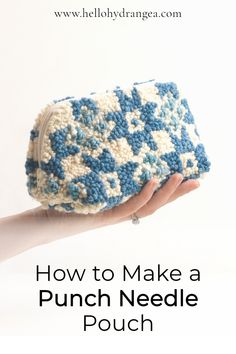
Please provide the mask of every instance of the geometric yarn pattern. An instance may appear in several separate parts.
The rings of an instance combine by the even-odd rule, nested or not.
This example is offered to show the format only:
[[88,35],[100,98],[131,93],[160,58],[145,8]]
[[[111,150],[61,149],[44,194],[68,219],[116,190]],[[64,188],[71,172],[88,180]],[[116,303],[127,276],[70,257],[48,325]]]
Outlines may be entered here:
[[25,166],[27,177],[27,186],[30,195],[41,203],[44,208],[54,208],[60,211],[83,213],[94,213],[111,208],[124,202],[140,191],[147,181],[155,176],[159,179],[159,189],[174,172],[182,173],[185,179],[199,178],[205,173],[209,171],[210,164],[201,141],[191,112],[186,99],[180,96],[176,83],[159,83],[155,79],[140,83],[135,83],[129,88],[117,88],[101,93],[94,93],[82,98],[70,97],[52,102],[40,112],[30,133],[30,141]]

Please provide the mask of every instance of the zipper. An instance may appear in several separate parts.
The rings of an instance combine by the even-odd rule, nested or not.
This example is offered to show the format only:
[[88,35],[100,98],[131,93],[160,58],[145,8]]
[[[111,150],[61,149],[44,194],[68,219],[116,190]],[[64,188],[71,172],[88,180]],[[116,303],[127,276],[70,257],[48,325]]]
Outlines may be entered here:
[[39,134],[37,146],[37,158],[39,166],[40,167],[41,167],[40,165],[42,152],[42,148],[44,141],[44,137],[46,129],[47,129],[48,123],[52,115],[54,106],[55,106],[54,104],[52,108],[51,106],[45,113],[42,118],[42,121],[39,130]]
[[45,113],[42,118],[42,121],[39,130],[39,134],[37,146],[37,160],[40,168],[40,164],[42,155],[42,148],[44,141],[44,137],[46,129],[47,129],[48,123],[52,115],[54,109],[56,105],[61,105],[59,104],[63,102],[61,101],[67,101],[75,97],[73,96],[70,96],[66,97],[57,101],[53,101],[52,105],[51,105]]

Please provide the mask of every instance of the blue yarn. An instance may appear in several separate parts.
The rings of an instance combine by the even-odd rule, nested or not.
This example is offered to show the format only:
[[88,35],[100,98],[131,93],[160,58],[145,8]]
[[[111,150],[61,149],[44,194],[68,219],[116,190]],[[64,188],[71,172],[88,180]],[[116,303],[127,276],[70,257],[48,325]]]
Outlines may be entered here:
[[[71,107],[72,115],[65,113],[69,124],[60,128],[60,121],[56,129],[45,130],[49,144],[45,144],[49,154],[41,153],[42,161],[35,161],[38,150],[40,128],[38,123],[40,119],[30,133],[30,149],[24,166],[28,177],[27,187],[31,195],[48,204],[47,207],[72,212],[82,210],[95,212],[109,209],[123,202],[140,191],[146,182],[154,176],[158,177],[161,187],[173,173],[178,172],[184,174],[184,180],[191,178],[198,178],[210,169],[210,164],[203,145],[192,138],[192,134],[199,137],[187,100],[180,97],[177,87],[173,82],[159,83],[152,79],[145,82],[135,83],[129,93],[118,86],[107,96],[99,102],[99,96],[77,98],[71,97],[53,101]],[[148,91],[142,94],[142,84],[153,81],[152,90],[148,101]],[[68,166],[72,161],[81,163],[81,166]],[[79,159],[66,159],[77,154]],[[189,152],[191,157],[185,160]],[[43,176],[43,182],[37,182]],[[155,92],[159,99],[155,100]],[[193,132],[190,137],[188,131]],[[163,141],[166,135],[167,141]],[[48,130],[53,133],[48,134]]]
[[143,160],[144,163],[150,163],[148,164],[152,165],[157,162],[157,157],[153,155],[150,153],[146,153],[146,154]]
[[84,131],[79,127],[76,128],[77,133],[76,138],[76,143],[79,144],[83,143],[85,139],[86,135]]
[[194,151],[197,161],[197,165],[200,173],[208,172],[210,169],[210,162],[207,158],[207,157],[205,153],[205,149],[203,145],[204,144],[198,144]]
[[176,152],[171,152],[166,154],[165,154],[161,156],[161,159],[165,161],[168,165],[170,169],[171,173],[176,173],[174,172],[182,173],[183,171],[183,166],[178,153]]
[[35,172],[38,167],[38,162],[33,160],[34,159],[28,158],[27,159],[25,163],[25,168],[27,176],[28,175]]
[[143,173],[139,176],[141,180],[141,181],[145,182],[151,179],[151,172],[147,170],[143,169],[142,172]]
[[59,190],[60,186],[59,185],[54,179],[50,178],[49,178],[47,183],[47,187],[45,189],[45,193],[50,193],[57,194]]
[[116,186],[116,182],[114,178],[108,178],[108,182],[109,182],[111,188],[114,189]]
[[132,178],[135,171],[138,166],[138,163],[132,162],[127,162],[127,163],[120,166],[117,170],[118,176],[120,181],[121,191],[123,196],[126,196],[134,194],[140,191],[141,186],[137,184]]
[[27,186],[29,190],[33,189],[37,187],[37,178],[34,176],[29,176],[27,182]]
[[190,139],[185,127],[182,127],[181,130],[181,139],[180,139],[175,135],[171,133],[170,134],[171,139],[173,144],[174,144],[176,152],[179,154],[180,154],[193,151],[194,150],[194,146],[191,140]]
[[100,142],[96,139],[93,137],[89,138],[85,143],[84,146],[85,146],[92,149],[92,150],[96,150],[97,148],[100,144]]
[[80,188],[80,187],[75,184],[70,182],[70,183],[67,184],[67,186],[68,194],[72,197],[73,201],[75,201],[79,198]]
[[106,207],[105,207],[101,210],[106,210],[112,208],[117,205],[121,203],[119,202],[121,202],[123,197],[122,196],[118,196],[114,197],[115,196],[111,197],[110,196],[107,200],[107,204]]
[[[157,150],[157,146],[152,137],[151,132],[161,130],[165,128],[165,125],[161,119],[155,119],[154,113],[157,106],[157,104],[152,102],[148,102],[140,108],[141,116],[140,114],[140,119],[145,123],[144,128],[142,131],[131,133],[129,131],[128,123],[125,117],[126,112],[122,111],[108,113],[106,117],[106,121],[114,121],[116,124],[108,138],[110,141],[119,139],[125,137],[130,145],[134,154],[134,155],[138,155],[143,144],[144,141],[153,151]],[[125,109],[126,105],[125,100],[126,95],[122,95],[122,102],[121,106]],[[130,110],[136,108],[135,104],[130,105]]]
[[66,210],[64,211],[69,211],[70,212],[74,211],[74,209],[71,203],[61,203],[60,205]]
[[102,134],[103,133],[104,133],[107,128],[107,124],[104,122],[99,122],[98,124],[94,126],[94,130]]
[[116,162],[109,151],[110,150],[105,149],[104,148],[102,153],[97,159],[92,157],[91,156],[86,154],[82,154],[82,157],[86,166],[91,167],[89,168],[95,172],[95,173],[99,174],[99,172],[109,173],[110,172],[114,172],[116,168]]
[[131,92],[131,97],[128,96],[121,90],[120,89],[114,90],[115,93],[118,98],[119,102],[122,112],[131,112],[141,106],[141,101],[140,97],[136,88],[133,88]]
[[135,126],[138,126],[140,123],[139,122],[136,118],[132,118],[131,120],[131,124]]
[[[71,103],[74,117],[75,120],[81,120],[79,121],[86,125],[89,126],[95,117],[98,112],[99,111],[95,102],[95,101],[89,98],[82,98],[79,100],[71,100],[70,103]],[[81,109],[83,106],[87,108],[87,111],[82,111]]]
[[103,183],[99,177],[98,174],[93,171],[83,176],[72,179],[72,183],[76,183],[80,182],[81,183],[86,187],[87,195],[85,198],[81,199],[82,204],[89,204],[93,205],[98,203],[105,202],[107,199],[107,194]]
[[175,83],[171,82],[167,83],[156,83],[155,85],[158,89],[160,97],[163,98],[169,91],[172,94],[175,99],[178,99],[179,97],[179,92]]
[[62,160],[71,155],[73,156],[73,155],[77,154],[80,150],[79,146],[78,145],[66,144],[66,142],[67,136],[70,131],[68,127],[59,130],[54,133],[49,135],[49,138],[51,142],[51,147],[54,152],[55,152],[55,156],[54,156],[46,163],[43,161],[40,162],[40,166],[42,170],[46,172],[48,174],[53,174],[60,179],[64,179],[65,177],[64,171],[62,165],[61,166]]
[[36,138],[38,137],[39,133],[39,131],[34,129],[32,129],[30,133],[30,138],[32,141]]
[[193,160],[188,159],[186,165],[186,166],[190,168],[194,166],[193,162],[191,161]]

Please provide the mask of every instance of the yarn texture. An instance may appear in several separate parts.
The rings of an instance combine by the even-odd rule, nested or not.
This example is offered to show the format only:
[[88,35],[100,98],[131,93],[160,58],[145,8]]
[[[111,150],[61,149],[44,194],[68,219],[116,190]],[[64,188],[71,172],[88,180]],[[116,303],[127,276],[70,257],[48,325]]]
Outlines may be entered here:
[[209,171],[210,164],[203,145],[200,140],[193,116],[190,110],[186,99],[181,96],[175,83],[159,83],[155,79],[140,83],[134,83],[131,87],[122,89],[117,87],[104,93],[92,93],[86,97],[79,98],[67,97],[61,100],[54,101],[45,107],[38,116],[30,135],[30,139],[25,166],[27,177],[27,186],[30,195],[42,204],[43,208],[53,208],[59,211],[74,212],[86,214],[94,213],[111,208],[124,202],[140,191],[146,182],[155,176],[159,182],[159,188],[173,174],[177,172],[182,173],[185,179],[200,178],[204,173]]

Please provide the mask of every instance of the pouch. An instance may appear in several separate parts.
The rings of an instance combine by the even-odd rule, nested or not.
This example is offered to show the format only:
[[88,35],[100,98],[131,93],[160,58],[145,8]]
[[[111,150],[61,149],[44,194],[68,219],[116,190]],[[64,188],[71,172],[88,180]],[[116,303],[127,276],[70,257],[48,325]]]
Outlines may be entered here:
[[177,86],[172,82],[160,83],[153,79],[142,83],[135,83],[129,87],[123,88],[117,87],[102,93],[92,93],[85,97],[67,97],[61,100],[54,101],[46,106],[38,116],[31,131],[26,163],[27,185],[29,194],[42,204],[43,208],[53,208],[59,211],[73,212],[85,214],[94,213],[111,208],[126,201],[141,190],[145,183],[154,176],[159,180],[159,189],[167,179],[176,172],[183,174],[185,180],[198,178],[209,171],[210,164],[203,145],[200,140],[193,116],[190,110],[186,99],[180,96]]

